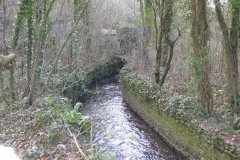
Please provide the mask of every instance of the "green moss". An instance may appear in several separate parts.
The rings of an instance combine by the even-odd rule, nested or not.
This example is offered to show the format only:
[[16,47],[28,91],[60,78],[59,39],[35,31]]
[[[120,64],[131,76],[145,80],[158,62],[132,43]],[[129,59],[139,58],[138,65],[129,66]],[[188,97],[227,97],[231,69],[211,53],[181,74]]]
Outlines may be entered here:
[[[169,100],[171,95],[167,94],[164,90],[160,90],[151,84],[147,84],[138,79],[128,68],[122,69],[120,77],[121,77],[122,87],[125,100],[129,103],[130,107],[134,110],[144,119],[160,133],[164,138],[176,148],[190,157],[190,159],[195,159],[218,160],[239,159],[238,153],[234,150],[230,149],[229,145],[225,144],[222,137],[217,136],[199,129],[199,127],[191,123],[192,117],[188,114],[178,115],[180,107],[177,103],[176,106],[169,108]],[[189,99],[184,99],[184,105],[188,107],[193,105],[197,105],[191,103],[187,106]],[[196,109],[196,113],[200,111],[196,107],[192,107],[193,110]],[[204,114],[199,114],[199,116],[204,116]]]
[[180,148],[184,148],[179,150],[185,152],[186,151],[192,154],[194,157],[199,158],[203,158],[207,160],[215,159],[218,160],[220,159],[223,160],[231,159],[228,155],[224,154],[216,149],[212,148],[205,140],[202,139],[208,139],[202,135],[201,135],[197,133],[191,128],[179,123],[173,118],[168,115],[163,111],[162,111],[154,105],[150,103],[146,103],[142,101],[141,102],[141,97],[137,97],[133,95],[129,92],[124,92],[127,101],[134,110],[142,117],[146,120],[165,138],[171,143],[176,145]]

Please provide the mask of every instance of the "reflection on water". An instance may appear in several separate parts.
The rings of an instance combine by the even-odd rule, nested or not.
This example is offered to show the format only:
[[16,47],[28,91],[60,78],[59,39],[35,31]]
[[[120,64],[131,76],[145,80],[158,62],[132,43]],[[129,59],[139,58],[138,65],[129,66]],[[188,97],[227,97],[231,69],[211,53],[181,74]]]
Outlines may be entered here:
[[155,131],[151,128],[139,117],[127,107],[125,102],[123,101],[122,94],[119,84],[115,83],[102,86],[98,89],[99,94],[90,101],[84,108],[82,112],[86,115],[92,117],[98,121],[94,127],[94,141],[95,146],[105,153],[112,155],[114,159],[123,160],[179,160],[184,159],[180,154],[172,150],[159,136]]

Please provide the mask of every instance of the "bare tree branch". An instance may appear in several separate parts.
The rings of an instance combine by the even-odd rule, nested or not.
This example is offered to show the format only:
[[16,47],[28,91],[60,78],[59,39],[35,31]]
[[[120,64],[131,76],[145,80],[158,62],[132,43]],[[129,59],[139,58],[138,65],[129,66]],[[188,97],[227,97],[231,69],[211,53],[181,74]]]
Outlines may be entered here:
[[1,55],[0,56],[0,66],[5,67],[3,68],[8,68],[9,64],[18,56],[14,53],[10,53],[10,54],[5,56]]

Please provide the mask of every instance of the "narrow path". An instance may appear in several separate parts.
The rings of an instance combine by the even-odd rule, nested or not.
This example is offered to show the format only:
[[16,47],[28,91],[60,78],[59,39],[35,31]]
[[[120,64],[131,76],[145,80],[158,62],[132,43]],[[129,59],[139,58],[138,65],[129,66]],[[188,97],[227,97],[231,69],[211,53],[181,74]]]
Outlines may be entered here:
[[94,127],[94,142],[95,146],[107,155],[113,158],[109,159],[126,160],[179,160],[184,159],[180,154],[171,149],[160,137],[154,130],[147,125],[144,121],[128,108],[126,104],[123,100],[122,93],[120,87],[118,83],[114,83],[102,86],[98,90],[99,93],[98,96],[93,98],[84,108],[82,112],[86,115],[92,117],[97,121]]

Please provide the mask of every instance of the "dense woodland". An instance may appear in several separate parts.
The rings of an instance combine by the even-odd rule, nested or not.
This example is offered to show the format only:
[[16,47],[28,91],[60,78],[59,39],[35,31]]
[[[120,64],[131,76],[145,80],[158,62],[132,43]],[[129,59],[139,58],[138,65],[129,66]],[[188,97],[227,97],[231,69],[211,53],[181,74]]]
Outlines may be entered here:
[[[170,92],[196,98],[201,106],[207,117],[226,122],[236,130],[240,130],[240,105],[239,82],[239,70],[240,4],[240,0],[0,0],[0,101],[0,143],[16,146],[19,155],[32,160],[34,156],[43,159],[62,157],[87,157],[91,159],[101,159],[102,154],[95,151],[91,143],[91,127],[87,127],[84,116],[78,110],[82,103],[72,104],[73,97],[66,99],[65,92],[75,92],[73,86],[78,85],[79,94],[83,95],[89,91],[84,84],[87,80],[87,74],[91,69],[100,65],[115,56],[119,56],[126,59],[127,63],[137,74],[143,80],[162,89],[166,89]],[[70,148],[62,152],[56,149],[59,140]],[[63,138],[70,134],[71,138]],[[85,145],[79,145],[83,140]]]

